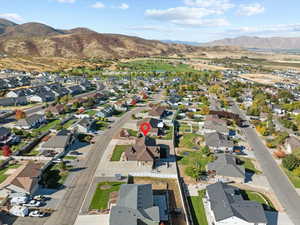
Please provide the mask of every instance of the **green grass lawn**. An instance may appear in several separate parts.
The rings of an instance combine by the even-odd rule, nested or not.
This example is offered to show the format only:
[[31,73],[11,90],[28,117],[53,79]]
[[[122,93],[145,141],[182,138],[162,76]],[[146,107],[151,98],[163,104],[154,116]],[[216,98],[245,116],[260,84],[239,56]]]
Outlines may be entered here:
[[203,191],[199,191],[199,196],[189,196],[188,198],[188,202],[190,206],[192,218],[194,223],[194,225],[208,225],[207,219],[204,207],[202,200],[205,194],[205,190],[201,190]]
[[138,131],[137,131],[130,129],[126,129],[130,136],[135,137],[137,137]]
[[121,182],[103,182],[98,184],[89,208],[91,210],[103,210],[108,208],[108,204],[110,193],[113,192],[119,191],[120,188],[123,183]]
[[173,127],[171,126],[170,125],[166,131],[165,129],[165,135],[163,136],[162,137],[163,140],[172,140],[173,132]]
[[193,68],[186,64],[183,64],[173,65],[170,63],[166,61],[160,60],[137,60],[135,61],[123,63],[118,64],[118,66],[121,70],[126,68],[126,69],[138,71],[163,71],[182,72],[191,72],[195,71]]
[[286,174],[291,182],[294,186],[296,188],[300,188],[300,177],[294,176],[291,171],[287,170],[287,169],[282,167],[283,170]]
[[179,132],[186,133],[191,133],[191,126],[190,126],[186,124],[181,124],[179,128]]
[[109,122],[107,122],[99,120],[100,121],[95,122],[92,127],[92,129],[96,130],[97,131],[106,129],[109,125]]
[[263,205],[264,209],[267,210],[275,210],[274,206],[270,200],[265,196],[263,194],[251,191],[246,190],[245,192],[246,196],[246,200],[249,200],[257,202]]
[[63,125],[64,130],[65,129],[67,129],[73,125],[77,120],[78,119],[72,119],[68,121]]
[[86,113],[87,114],[91,116],[93,116],[98,112],[95,110],[87,110]]
[[58,119],[56,119],[42,126],[41,127],[34,130],[32,131],[37,132],[44,132],[48,131],[61,123],[62,122]]
[[256,169],[251,159],[243,157],[237,157],[240,159],[245,163],[243,165],[245,169],[256,174],[261,174],[262,172]]
[[8,176],[9,175],[4,174],[10,169],[14,169],[19,167],[20,165],[21,164],[18,164],[14,165],[10,165],[5,168],[0,170],[0,184],[5,181]]
[[180,139],[179,147],[190,149],[192,149],[194,147],[199,147],[201,146],[195,143],[195,139],[198,137],[202,137],[201,136],[196,134],[191,133],[189,134],[184,134]]
[[111,156],[111,161],[120,161],[122,153],[126,151],[126,149],[130,146],[128,145],[116,145],[114,150],[113,151],[112,158]]

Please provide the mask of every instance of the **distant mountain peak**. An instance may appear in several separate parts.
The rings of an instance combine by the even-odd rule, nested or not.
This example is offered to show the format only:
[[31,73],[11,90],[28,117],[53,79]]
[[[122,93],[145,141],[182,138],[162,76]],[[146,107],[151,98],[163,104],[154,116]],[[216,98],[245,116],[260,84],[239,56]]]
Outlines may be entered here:
[[252,48],[271,50],[274,49],[274,50],[281,49],[300,49],[300,37],[267,37],[247,36],[239,36],[241,37],[233,38],[227,38],[210,42],[209,43],[205,43],[204,46],[235,46],[249,49]]

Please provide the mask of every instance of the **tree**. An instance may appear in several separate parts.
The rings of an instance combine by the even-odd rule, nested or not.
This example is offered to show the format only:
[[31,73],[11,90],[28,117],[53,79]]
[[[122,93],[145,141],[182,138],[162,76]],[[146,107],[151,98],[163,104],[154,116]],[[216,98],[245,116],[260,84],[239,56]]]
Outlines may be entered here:
[[210,111],[209,107],[208,106],[204,106],[200,109],[202,110],[200,111],[202,115],[208,115]]
[[2,152],[3,156],[9,157],[12,153],[12,152],[9,146],[7,145],[6,145],[2,147]]
[[282,163],[283,167],[291,171],[292,171],[298,167],[300,166],[300,161],[297,157],[292,154],[289,155],[282,160]]
[[20,120],[21,119],[26,118],[26,113],[22,110],[16,110],[15,116],[16,120]]

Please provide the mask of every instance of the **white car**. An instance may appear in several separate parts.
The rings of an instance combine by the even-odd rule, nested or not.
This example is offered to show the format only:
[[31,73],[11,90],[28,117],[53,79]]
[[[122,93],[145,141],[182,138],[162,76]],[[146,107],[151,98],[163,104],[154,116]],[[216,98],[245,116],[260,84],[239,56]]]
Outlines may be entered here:
[[44,213],[40,212],[37,210],[30,212],[29,215],[31,217],[43,217],[46,215]]
[[41,202],[36,200],[32,200],[28,203],[23,205],[23,206],[32,207],[37,207],[41,206]]

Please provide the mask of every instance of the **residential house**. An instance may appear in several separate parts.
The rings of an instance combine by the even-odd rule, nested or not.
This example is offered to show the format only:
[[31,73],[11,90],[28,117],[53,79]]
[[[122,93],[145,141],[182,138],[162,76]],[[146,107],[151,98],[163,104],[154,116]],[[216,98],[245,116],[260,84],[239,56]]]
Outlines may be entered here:
[[205,136],[205,142],[208,147],[213,150],[229,151],[233,151],[233,147],[234,147],[233,141],[230,140],[228,135],[225,135],[221,133],[217,132],[212,132],[214,133],[206,133]]
[[26,162],[16,169],[14,173],[7,178],[4,182],[0,184],[0,189],[5,189],[10,191],[14,193],[17,192],[29,194],[33,194],[38,188],[38,183],[41,177],[42,171],[41,169],[43,165],[30,161],[26,161]]
[[267,221],[265,213],[262,205],[256,202],[243,199],[241,192],[238,188],[219,182],[214,184],[208,185],[206,189],[206,195],[208,207],[210,212],[209,216],[213,219],[213,224],[218,225],[231,225],[235,224],[240,225],[267,225]]
[[82,133],[90,133],[91,131],[92,125],[94,124],[94,120],[90,118],[84,118],[82,119],[75,125],[77,132]]
[[0,127],[0,146],[3,145],[9,144],[12,143],[17,142],[17,136],[13,135],[10,130],[11,129],[9,129],[5,127]]
[[238,161],[236,157],[232,155],[228,154],[217,154],[217,159],[213,162],[212,162],[207,165],[208,174],[213,177],[222,180],[227,180],[234,181],[239,183],[243,183],[245,179],[245,169],[242,165],[238,165]]
[[27,98],[23,96],[24,97],[15,97],[9,98],[11,97],[5,98],[0,98],[0,106],[5,106],[3,107],[10,106],[15,106],[24,105],[28,104]]
[[65,132],[60,132],[55,136],[52,137],[47,141],[41,145],[40,151],[43,152],[54,152],[59,154],[67,150],[67,148],[71,146],[73,142],[74,141],[73,136],[70,132],[64,131]]
[[229,129],[228,129],[226,121],[223,120],[218,118],[216,115],[210,115],[206,116],[206,119],[204,123],[202,131],[204,132],[202,133],[211,133],[216,132],[221,133],[225,135],[229,135]]
[[134,145],[128,148],[125,152],[125,160],[128,161],[136,161],[141,165],[151,165],[154,169],[156,161],[160,159],[160,146],[156,144],[156,140],[147,136],[145,137],[137,138]]
[[150,116],[161,119],[166,116],[167,116],[168,113],[167,112],[166,107],[162,106],[156,106],[158,107],[153,107],[149,112],[149,116]]
[[60,104],[56,104],[58,105],[48,107],[46,110],[46,112],[51,112],[51,113],[56,115],[61,114],[63,114],[65,111],[65,105]]
[[146,118],[137,122],[137,129],[140,130],[141,125],[145,123],[146,123],[150,124],[151,128],[149,132],[148,133],[149,136],[157,136],[164,135],[164,131],[165,125],[162,120],[157,119],[153,118]]
[[128,106],[126,102],[120,101],[116,101],[118,102],[114,103],[114,106],[115,110],[124,112],[128,111]]
[[292,136],[288,137],[285,141],[285,148],[288,153],[288,154],[292,154],[295,150],[300,150],[300,139],[298,139],[298,138],[294,136]]
[[155,204],[155,197],[154,197],[151,184],[123,184],[120,189],[116,205],[112,206],[110,212],[109,221],[109,225],[136,225],[140,224],[147,225],[158,225],[162,222],[161,217],[167,213],[167,209],[164,210],[161,206]]
[[16,127],[17,128],[22,129],[26,129],[26,130],[39,127],[40,125],[46,121],[46,119],[44,115],[37,114],[33,114],[25,118],[18,121],[17,120]]
[[272,105],[272,111],[278,115],[281,115],[285,113],[285,110],[283,109],[278,105]]
[[109,105],[110,106],[107,106],[103,109],[101,111],[97,112],[96,116],[99,117],[104,118],[112,116],[115,111],[115,108],[113,106]]

